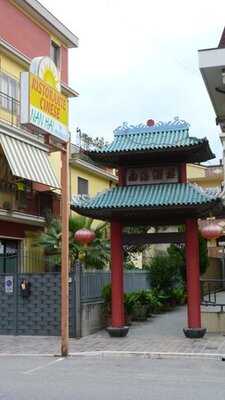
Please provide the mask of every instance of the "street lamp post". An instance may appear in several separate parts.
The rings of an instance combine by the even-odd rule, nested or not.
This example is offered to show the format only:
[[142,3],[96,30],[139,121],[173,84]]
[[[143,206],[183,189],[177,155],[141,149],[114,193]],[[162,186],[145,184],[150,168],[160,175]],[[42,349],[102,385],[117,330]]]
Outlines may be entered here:
[[61,241],[62,245],[61,250],[61,353],[62,357],[68,356],[69,336],[69,183],[68,179],[69,173],[69,141],[61,151],[61,209],[62,231],[62,236]]

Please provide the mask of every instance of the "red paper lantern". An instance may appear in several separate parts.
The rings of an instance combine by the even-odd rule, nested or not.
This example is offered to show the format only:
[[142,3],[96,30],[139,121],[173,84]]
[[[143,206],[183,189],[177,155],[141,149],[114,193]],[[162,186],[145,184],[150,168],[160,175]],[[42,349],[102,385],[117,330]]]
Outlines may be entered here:
[[74,239],[79,242],[83,245],[87,245],[92,242],[95,238],[95,233],[92,231],[84,228],[77,231],[76,232],[74,236]]
[[222,232],[222,227],[215,222],[211,222],[201,228],[201,233],[203,237],[204,238],[208,240],[214,240],[221,236]]

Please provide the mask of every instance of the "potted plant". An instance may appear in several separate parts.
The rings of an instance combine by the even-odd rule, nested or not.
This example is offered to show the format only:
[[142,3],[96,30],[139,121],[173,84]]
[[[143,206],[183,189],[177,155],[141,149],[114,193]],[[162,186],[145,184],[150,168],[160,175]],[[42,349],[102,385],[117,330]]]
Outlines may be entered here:
[[134,292],[130,294],[130,304],[132,304],[132,319],[136,321],[143,321],[147,319],[147,318],[150,314],[150,304],[149,299],[148,292],[144,290],[139,290],[141,291]]
[[3,204],[3,209],[8,210],[8,211],[12,210],[12,205],[9,201],[5,201]]
[[[112,321],[111,322],[112,317],[111,300],[111,284],[108,284],[103,287],[102,292],[102,297],[104,301],[102,308],[104,322],[106,326],[110,326]],[[130,294],[124,294],[124,298],[125,318],[125,323],[130,326],[132,318],[133,314],[133,307],[134,305],[132,297],[132,293],[128,293]]]
[[102,290],[101,294],[104,301],[102,308],[103,316],[103,318],[105,326],[111,326],[111,312],[112,314],[111,307],[111,286],[109,283],[102,288]]

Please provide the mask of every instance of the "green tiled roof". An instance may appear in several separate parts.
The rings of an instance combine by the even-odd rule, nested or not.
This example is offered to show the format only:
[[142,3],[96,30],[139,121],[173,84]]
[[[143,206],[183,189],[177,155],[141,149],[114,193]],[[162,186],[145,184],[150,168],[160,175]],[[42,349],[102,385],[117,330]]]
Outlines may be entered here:
[[218,201],[218,197],[204,192],[204,190],[195,185],[187,183],[173,183],[169,184],[145,185],[137,185],[118,187],[113,188],[99,194],[93,198],[83,197],[85,198],[74,197],[71,204],[72,208],[79,212],[79,210],[89,210],[133,208],[141,208],[145,207],[147,208],[162,207],[162,208],[174,206],[190,206],[210,203]]
[[188,131],[170,131],[168,132],[161,132],[143,133],[131,134],[116,136],[111,144],[95,150],[96,153],[129,152],[134,151],[157,150],[164,149],[168,149],[184,147],[188,147],[203,143],[206,139],[199,139],[195,137],[189,137]]
[[95,148],[87,152],[92,159],[114,167],[124,164],[123,158],[126,166],[128,160],[131,154],[139,163],[147,160],[142,160],[142,155],[149,158],[150,163],[156,157],[164,155],[171,161],[186,162],[199,162],[208,160],[215,157],[210,148],[207,138],[199,138],[189,136],[189,123],[177,119],[167,123],[160,122],[152,126],[140,124],[135,126],[125,123],[114,131],[114,138],[111,144],[106,145],[101,148]]
[[89,153],[108,153],[138,151],[168,149],[188,147],[198,145],[208,140],[204,138],[189,137],[189,124],[184,121],[182,121],[175,119],[174,121],[167,123],[160,122],[150,127],[149,126],[140,124],[136,126],[129,126],[125,123],[114,131],[114,139],[112,143],[101,148],[94,149]]

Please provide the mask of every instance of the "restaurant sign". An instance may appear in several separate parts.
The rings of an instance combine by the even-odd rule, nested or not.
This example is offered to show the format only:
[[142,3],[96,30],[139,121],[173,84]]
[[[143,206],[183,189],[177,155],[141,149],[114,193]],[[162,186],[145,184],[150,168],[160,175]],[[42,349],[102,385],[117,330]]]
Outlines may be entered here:
[[38,57],[33,60],[30,68],[30,72],[23,72],[21,75],[21,123],[31,128],[38,129],[43,133],[47,133],[63,141],[69,141],[68,122],[68,99],[60,93],[60,83],[56,66],[49,57]]
[[176,166],[166,166],[162,167],[154,166],[156,167],[138,168],[128,168],[126,173],[126,177],[127,185],[135,185],[163,183],[177,183],[179,179],[178,167]]

